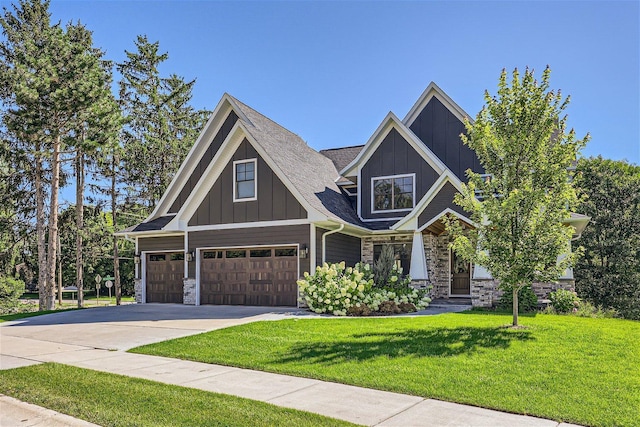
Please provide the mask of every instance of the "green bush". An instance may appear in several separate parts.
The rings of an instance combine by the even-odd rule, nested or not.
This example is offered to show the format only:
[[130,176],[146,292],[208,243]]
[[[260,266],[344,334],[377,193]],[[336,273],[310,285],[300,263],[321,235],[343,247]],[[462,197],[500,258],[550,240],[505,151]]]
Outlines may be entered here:
[[[538,305],[538,299],[530,286],[524,286],[518,292],[518,312],[531,312],[536,310]],[[503,286],[502,288],[504,292],[499,300],[498,305],[501,309],[511,310],[513,306],[513,289],[509,286]]]
[[580,301],[577,306],[575,311],[575,315],[579,317],[604,318],[616,318],[621,317],[617,310],[610,308],[605,309],[601,306],[595,306],[587,301]]
[[[318,266],[312,276],[305,271],[304,278],[297,282],[299,287],[302,302],[306,303],[313,312],[324,313],[342,316],[348,315],[368,315],[374,312],[389,314],[397,309],[399,304],[410,304],[416,309],[426,308],[431,300],[426,295],[426,290],[419,290],[409,287],[410,277],[401,278],[398,274],[391,274],[389,278],[390,287],[374,288],[372,268],[367,264],[359,263],[354,267],[345,267],[345,262],[336,264],[330,264],[324,263],[322,267]],[[391,272],[398,271],[395,267]],[[388,311],[390,307],[395,309]]]
[[9,276],[0,275],[0,314],[6,314],[12,312],[19,304],[19,299],[25,290],[25,285],[23,281]]
[[572,311],[578,307],[580,300],[575,293],[567,290],[559,289],[549,294],[549,298],[552,306],[556,312],[561,313],[567,313]]

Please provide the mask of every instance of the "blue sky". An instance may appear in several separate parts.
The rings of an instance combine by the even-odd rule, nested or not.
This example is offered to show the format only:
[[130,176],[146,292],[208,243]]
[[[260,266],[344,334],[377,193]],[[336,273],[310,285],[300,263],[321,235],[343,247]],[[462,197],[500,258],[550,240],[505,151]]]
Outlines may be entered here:
[[105,50],[109,59],[122,62],[125,50],[134,50],[134,38],[145,33],[151,41],[159,40],[161,49],[169,53],[169,59],[160,71],[197,79],[193,102],[195,107],[212,109],[226,91],[299,135],[315,149],[364,144],[390,110],[402,119],[430,81],[434,81],[473,117],[482,108],[484,89],[495,92],[500,69],[533,67],[539,75],[548,63],[552,68],[551,86],[571,96],[569,124],[581,136],[590,131],[592,139],[583,154],[628,160],[640,165],[640,33],[640,1],[476,2],[308,2],[126,1],[51,1],[52,18],[64,22],[81,20],[94,33],[95,45]]

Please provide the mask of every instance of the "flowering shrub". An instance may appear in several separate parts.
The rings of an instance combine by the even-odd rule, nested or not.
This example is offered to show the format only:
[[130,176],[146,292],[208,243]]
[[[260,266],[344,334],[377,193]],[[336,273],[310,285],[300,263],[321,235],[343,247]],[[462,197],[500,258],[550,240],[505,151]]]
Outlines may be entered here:
[[374,288],[373,275],[371,268],[368,264],[359,263],[354,267],[345,267],[345,262],[331,265],[324,263],[322,267],[318,266],[314,274],[305,273],[303,278],[297,282],[301,293],[301,302],[306,302],[310,309],[317,313],[327,313],[342,316],[349,314],[366,314],[378,311],[384,302],[393,301],[396,305],[405,304],[412,304],[419,310],[427,307],[430,301],[424,290],[417,290],[408,286],[410,278],[401,279],[399,274],[391,275],[389,280],[395,282],[405,283],[404,288],[396,286],[392,289],[380,288]]
[[562,289],[559,289],[549,294],[549,298],[553,307],[557,313],[567,313],[572,311],[577,308],[580,301],[575,292],[570,291]]

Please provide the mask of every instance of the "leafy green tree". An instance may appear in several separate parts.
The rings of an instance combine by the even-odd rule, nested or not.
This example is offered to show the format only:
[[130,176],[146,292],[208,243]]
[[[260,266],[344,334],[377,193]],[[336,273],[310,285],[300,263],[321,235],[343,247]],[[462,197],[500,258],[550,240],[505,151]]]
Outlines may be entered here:
[[189,105],[195,80],[186,83],[183,78],[176,75],[161,77],[158,66],[168,58],[168,53],[159,53],[159,42],[151,43],[146,36],[138,36],[135,43],[137,52],[126,52],[127,58],[123,63],[118,64],[117,68],[122,77],[119,83],[119,94],[122,110],[126,120],[121,139],[123,150],[122,174],[132,201],[143,204],[151,211],[168,186],[206,120],[208,111],[197,111]]
[[485,92],[485,104],[473,123],[465,119],[467,135],[461,135],[462,141],[475,151],[489,178],[467,170],[469,181],[454,200],[469,213],[476,226],[472,231],[465,231],[459,223],[450,218],[446,227],[453,237],[452,248],[465,259],[487,268],[503,288],[510,289],[513,295],[513,325],[518,327],[518,290],[535,282],[556,281],[567,268],[575,262],[576,252],[571,253],[570,244],[573,229],[562,223],[570,217],[570,207],[575,206],[577,197],[568,175],[568,170],[589,137],[576,139],[574,130],[567,131],[565,110],[570,98],[563,99],[560,93],[549,89],[550,70],[547,66],[539,83],[534,77],[533,70],[526,69],[523,76],[515,69],[510,83],[506,70],[502,71],[495,97]]
[[581,243],[585,249],[584,257],[579,260],[574,270],[576,281],[576,290],[579,296],[596,305],[614,308],[627,318],[640,319],[640,167],[624,162],[598,158],[581,159],[578,163],[575,183],[581,198],[578,211],[591,217],[591,223],[582,234]]

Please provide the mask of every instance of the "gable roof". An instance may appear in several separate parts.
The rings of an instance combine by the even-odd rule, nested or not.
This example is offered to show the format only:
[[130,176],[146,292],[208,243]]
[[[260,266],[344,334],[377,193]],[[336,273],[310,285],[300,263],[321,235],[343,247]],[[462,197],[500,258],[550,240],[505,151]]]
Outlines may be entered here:
[[413,123],[420,113],[426,106],[433,97],[435,97],[462,122],[465,117],[473,123],[473,119],[438,86],[432,81],[423,92],[416,102],[409,111],[402,122],[408,127]]

